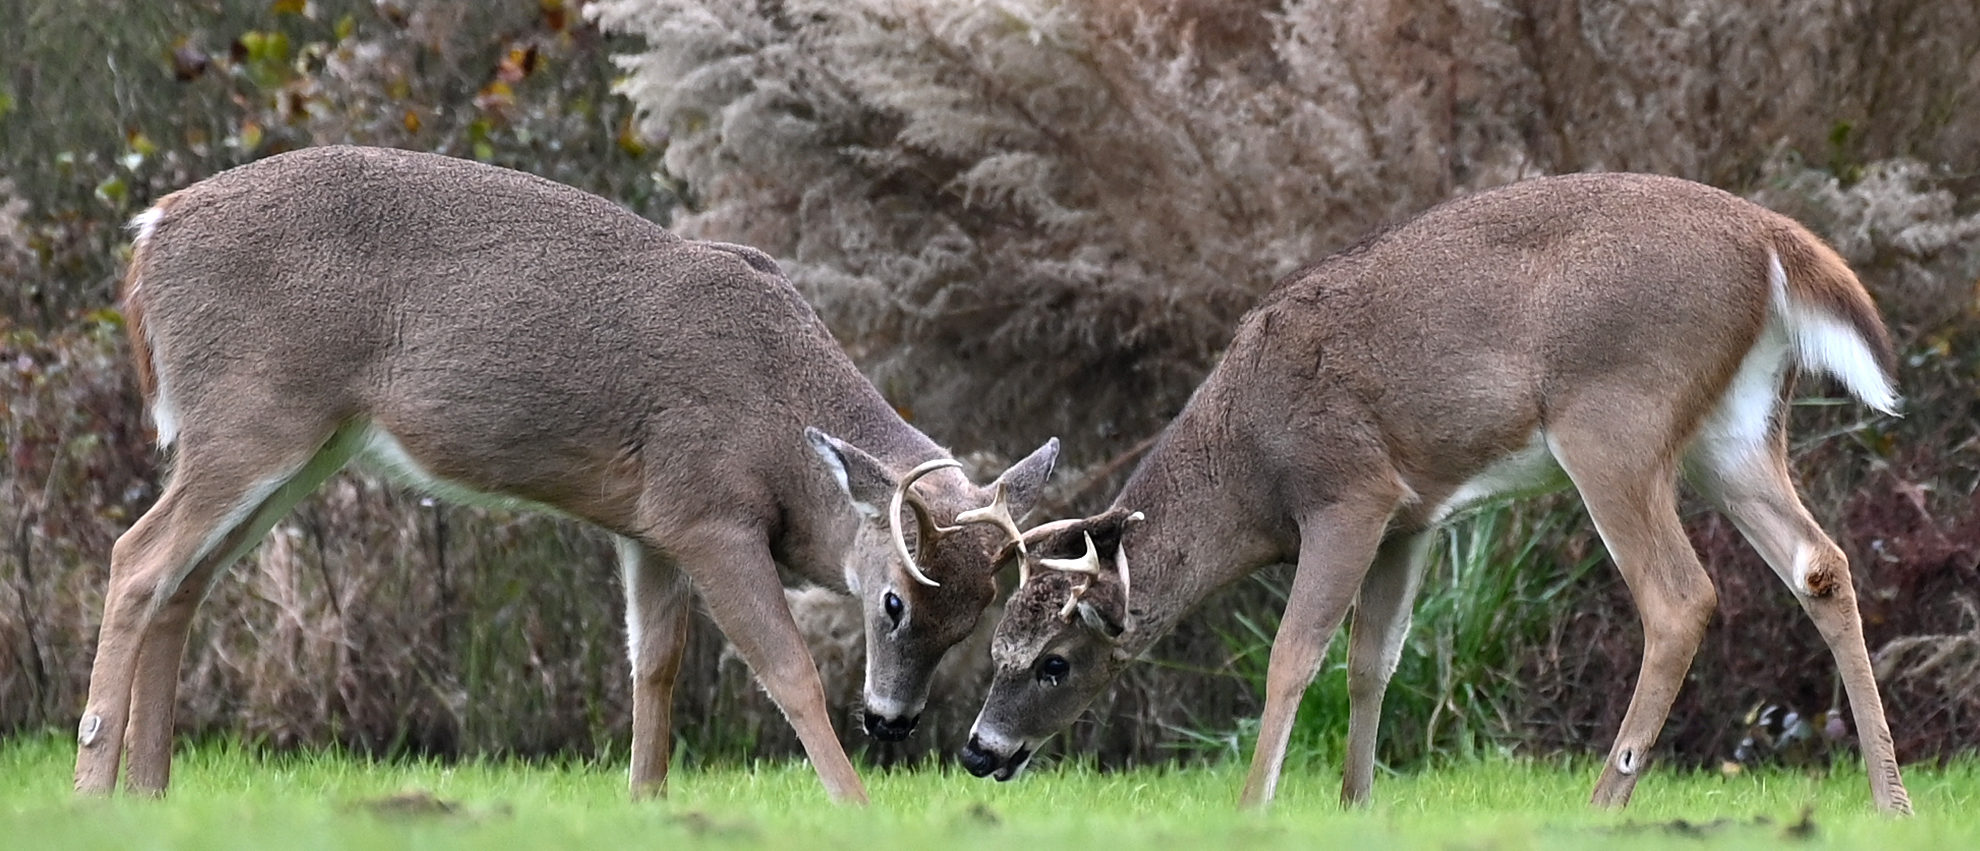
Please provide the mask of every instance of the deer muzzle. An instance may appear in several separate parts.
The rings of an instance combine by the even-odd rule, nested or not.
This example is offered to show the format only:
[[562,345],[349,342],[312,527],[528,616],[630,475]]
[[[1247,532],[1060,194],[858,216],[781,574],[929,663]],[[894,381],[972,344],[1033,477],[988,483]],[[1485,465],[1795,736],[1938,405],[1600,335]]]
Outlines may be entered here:
[[867,709],[863,713],[863,727],[870,736],[883,741],[895,742],[905,740],[912,732],[918,721],[918,715],[906,715],[891,717]]
[[964,768],[977,777],[990,776],[1000,782],[1006,782],[1014,779],[1022,773],[1032,755],[1030,747],[1020,745],[1008,754],[999,753],[997,748],[988,745],[974,732],[959,755]]

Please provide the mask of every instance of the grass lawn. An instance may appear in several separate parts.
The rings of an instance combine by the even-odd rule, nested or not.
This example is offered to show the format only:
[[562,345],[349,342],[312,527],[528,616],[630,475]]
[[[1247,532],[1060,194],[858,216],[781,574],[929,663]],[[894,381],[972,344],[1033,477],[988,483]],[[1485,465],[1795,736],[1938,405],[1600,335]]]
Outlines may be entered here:
[[886,848],[1083,849],[1316,848],[1404,849],[1847,847],[1880,849],[1980,847],[1980,761],[1963,761],[1945,769],[1912,768],[1906,776],[1919,817],[1893,820],[1872,813],[1860,767],[1852,765],[1821,777],[1786,771],[1753,772],[1736,777],[1651,770],[1624,813],[1594,813],[1583,804],[1595,777],[1595,765],[1495,760],[1377,778],[1377,804],[1364,812],[1343,812],[1336,806],[1337,778],[1331,765],[1289,770],[1276,807],[1263,816],[1233,811],[1244,765],[1105,773],[1070,766],[1036,771],[1017,783],[997,784],[935,769],[863,772],[875,805],[865,810],[833,807],[804,763],[676,770],[670,800],[633,804],[623,792],[623,765],[377,763],[335,755],[259,756],[225,745],[181,748],[168,800],[76,800],[69,792],[72,750],[66,739],[27,737],[0,742],[0,847],[23,849],[212,849],[691,848],[877,851]]

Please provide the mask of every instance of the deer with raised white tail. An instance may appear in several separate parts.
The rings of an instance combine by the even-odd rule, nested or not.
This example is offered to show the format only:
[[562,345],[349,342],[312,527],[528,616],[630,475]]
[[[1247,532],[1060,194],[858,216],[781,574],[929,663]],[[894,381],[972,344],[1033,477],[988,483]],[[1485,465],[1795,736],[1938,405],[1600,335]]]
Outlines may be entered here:
[[1599,806],[1628,802],[1716,605],[1716,592],[1682,530],[1675,502],[1680,476],[1727,515],[1793,592],[1822,634],[1843,676],[1877,806],[1893,813],[1911,810],[1863,638],[1848,562],[1799,501],[1786,458],[1786,406],[1797,369],[1829,374],[1866,406],[1894,413],[1890,343],[1872,300],[1840,257],[1796,222],[1717,189],[1669,177],[1591,174],[1535,179],[1452,200],[1283,279],[1242,321],[1227,352],[1102,515],[1048,523],[1023,534],[1035,566],[1008,603],[992,640],[994,682],[961,759],[974,774],[1014,778],[1042,741],[1071,722],[1116,675],[1210,593],[1264,565],[1293,561],[1297,568],[1269,659],[1261,730],[1240,802],[1261,807],[1272,799],[1296,709],[1334,633],[1354,605],[1349,656],[1350,727],[1341,798],[1351,804],[1369,797],[1380,706],[1407,631],[1430,534],[1440,521],[1479,501],[1573,485],[1631,591],[1646,635],[1639,679],[1592,799]]
[[686,641],[692,591],[789,719],[830,795],[862,803],[866,792],[834,735],[817,670],[784,601],[780,570],[861,596],[868,626],[868,730],[905,736],[943,652],[969,634],[995,593],[995,554],[1018,515],[1035,500],[1058,454],[1054,439],[985,488],[971,484],[947,452],[905,421],[857,370],[770,257],[749,247],[683,239],[607,200],[519,172],[433,154],[332,146],[268,157],[170,194],[140,216],[122,301],[147,405],[174,466],[160,498],[114,546],[101,630],[80,730],[75,785],[80,792],[109,793],[127,757],[126,790],[157,794],[168,786],[177,673],[194,611],[224,567],[255,545],[294,504],[355,457],[441,496],[522,504],[585,520],[615,535],[622,562],[633,685],[633,792],[665,793],[673,687]]

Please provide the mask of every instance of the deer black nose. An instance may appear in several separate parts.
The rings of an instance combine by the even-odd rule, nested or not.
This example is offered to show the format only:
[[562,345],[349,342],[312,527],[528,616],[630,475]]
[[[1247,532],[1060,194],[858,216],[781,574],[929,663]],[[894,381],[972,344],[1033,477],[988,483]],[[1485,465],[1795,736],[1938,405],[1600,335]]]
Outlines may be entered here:
[[863,714],[863,727],[870,736],[885,741],[900,741],[906,739],[918,723],[918,715],[888,718],[868,710]]
[[1001,762],[1001,758],[983,747],[979,739],[973,734],[961,752],[960,759],[965,769],[975,777],[985,777],[997,770]]

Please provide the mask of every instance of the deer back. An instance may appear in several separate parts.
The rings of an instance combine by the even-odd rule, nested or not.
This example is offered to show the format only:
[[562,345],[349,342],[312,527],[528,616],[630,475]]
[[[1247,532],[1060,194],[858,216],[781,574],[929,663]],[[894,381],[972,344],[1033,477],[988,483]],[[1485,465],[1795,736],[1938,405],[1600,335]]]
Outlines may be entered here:
[[941,451],[916,431],[888,427],[898,421],[767,256],[743,247],[683,239],[602,198],[525,174],[445,157],[395,150],[333,147],[300,150],[231,170],[162,199],[142,228],[126,300],[155,369],[161,442],[209,422],[279,411],[334,424],[362,418],[389,436],[430,475],[477,491],[510,495],[560,508],[622,532],[664,521],[639,496],[653,491],[726,500],[772,517],[780,501],[827,484],[800,438],[804,425],[818,425],[851,438],[919,444],[885,449]]

